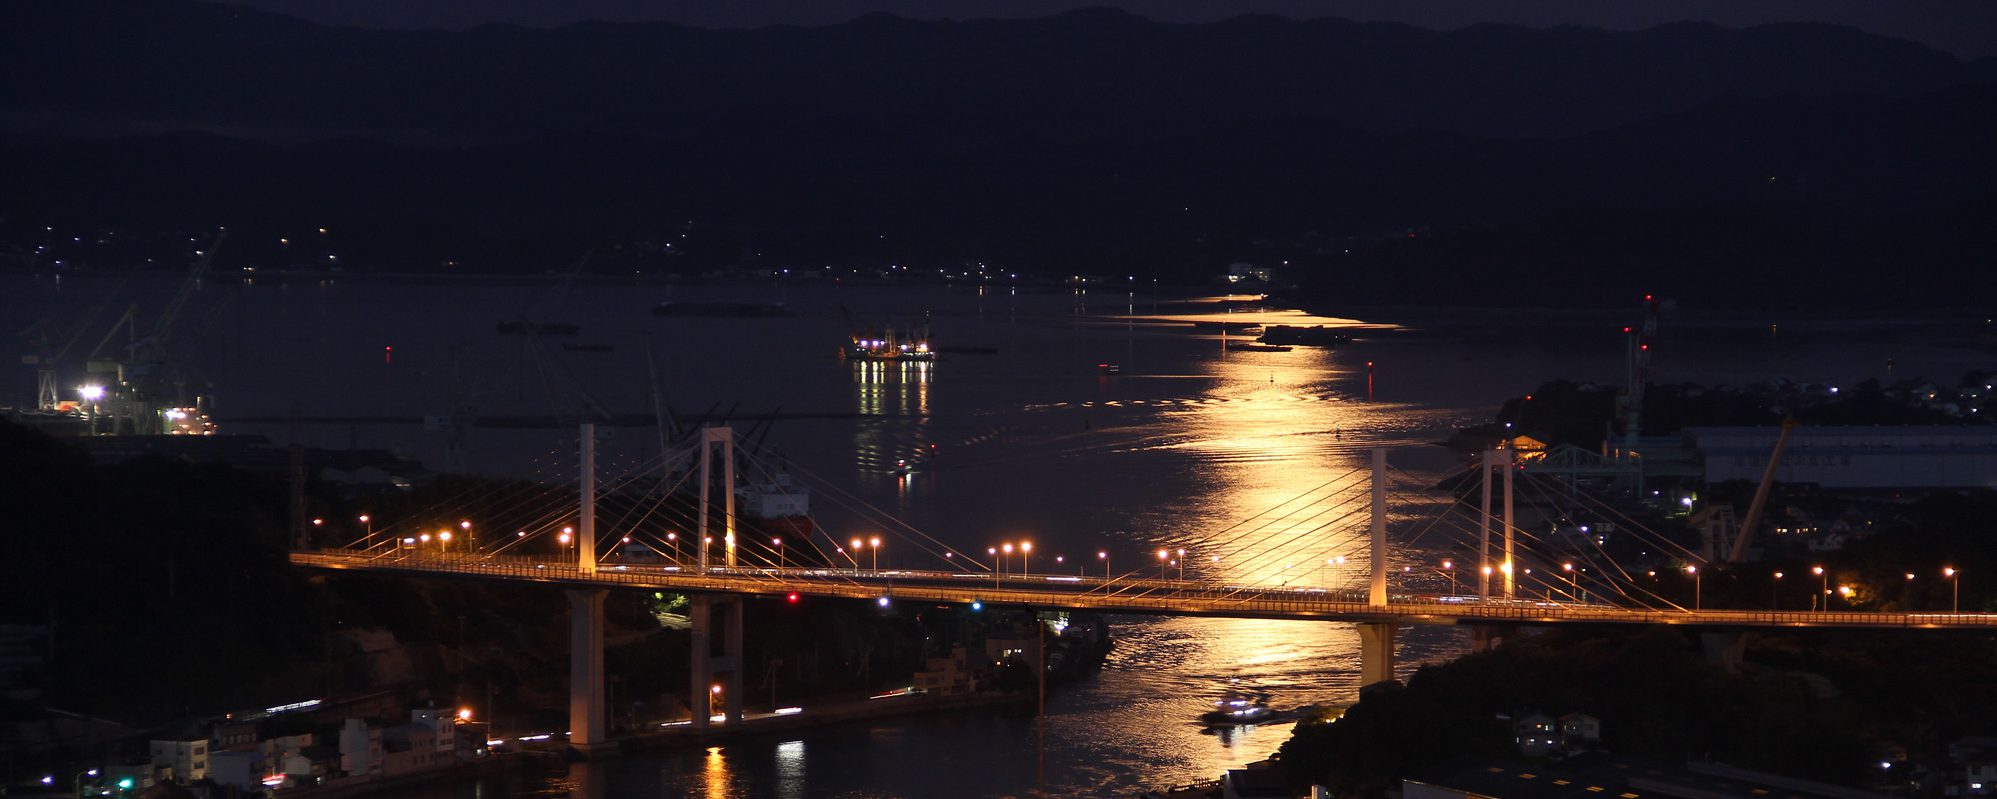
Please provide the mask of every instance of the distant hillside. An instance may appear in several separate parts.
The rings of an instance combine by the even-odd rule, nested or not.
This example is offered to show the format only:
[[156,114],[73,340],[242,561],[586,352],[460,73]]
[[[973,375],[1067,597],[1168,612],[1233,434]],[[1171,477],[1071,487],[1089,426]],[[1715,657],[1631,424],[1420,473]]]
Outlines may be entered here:
[[911,135],[964,138],[1028,131],[1062,134],[1200,129],[1244,118],[1292,115],[1331,118],[1362,130],[1440,130],[1502,137],[1571,135],[1687,110],[1723,96],[1913,95],[1968,81],[1989,70],[1917,44],[1822,24],[1777,24],[1734,30],[1690,22],[1634,32],[1485,25],[1441,33],[1400,25],[1252,16],[1199,25],[1163,24],[1100,8],[1032,20],[916,21],[878,15],[827,27],[711,30],[656,23],[586,24],[554,29],[490,26],[464,31],[387,31],[329,27],[229,6],[181,0],[15,0],[0,8],[0,102],[14,128],[138,132],[193,128],[251,135],[362,134],[479,141],[570,128],[677,137],[748,119],[889,118]]
[[[184,263],[188,235],[224,223],[236,232],[221,265],[361,271],[542,272],[595,250],[589,269],[619,275],[900,263],[927,274],[973,261],[1036,274],[1117,274],[1186,283],[1206,281],[1233,260],[1284,264],[1302,302],[1617,305],[1653,289],[1702,305],[1967,305],[1997,295],[1988,257],[1997,241],[1997,83],[1977,82],[1997,61],[1967,63],[1906,42],[1820,25],[1778,25],[1736,30],[1686,23],[1633,33],[1484,26],[1443,34],[1403,26],[1253,17],[1203,25],[1164,25],[1105,10],[1023,21],[921,22],[878,16],[832,27],[716,31],[652,24],[402,32],[333,28],[191,0],[22,0],[0,8],[0,267],[126,268]],[[80,131],[177,131],[78,139]]]

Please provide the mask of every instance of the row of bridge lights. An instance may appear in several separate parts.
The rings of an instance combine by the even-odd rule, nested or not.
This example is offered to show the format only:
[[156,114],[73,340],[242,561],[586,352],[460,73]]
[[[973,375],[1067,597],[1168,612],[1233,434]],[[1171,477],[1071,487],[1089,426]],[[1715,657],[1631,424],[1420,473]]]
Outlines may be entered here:
[[[1003,576],[1010,567],[1010,558],[1016,550],[1021,556],[1021,574],[1031,574],[1030,560],[1034,544],[1028,540],[1017,543],[1005,542],[988,548],[987,553],[994,558],[995,576]],[[849,540],[850,548],[835,546],[836,551],[858,568],[858,554],[869,553],[871,569],[878,571],[882,540],[878,535],[863,539],[856,537]],[[1163,580],[1175,566],[1180,580],[1184,580],[1187,549],[1159,548],[1155,554]],[[447,552],[455,536],[453,530],[446,528],[433,535],[428,532],[402,538],[400,544],[411,547],[437,542],[440,550]],[[1943,566],[1941,575],[1951,581],[1951,612],[1959,612],[1959,569]],[[1695,611],[1702,608],[1702,574],[1697,565],[1687,565],[1683,570],[1695,583]],[[1560,566],[1568,582],[1570,599],[1578,595],[1578,570],[1570,561]],[[1827,599],[1832,593],[1824,565],[1814,565],[1810,572],[1821,579],[1820,595]],[[1458,591],[1455,563],[1451,558],[1440,561],[1441,570],[1450,578],[1452,596]],[[1483,577],[1511,573],[1512,567],[1508,561],[1497,566],[1485,565],[1480,567]],[[574,527],[564,526],[557,537],[557,542],[567,549],[575,542]],[[779,568],[786,566],[782,537],[771,538],[772,551],[777,555]],[[1777,605],[1777,589],[1786,572],[1773,571],[1771,587],[1771,610]],[[1105,580],[1112,577],[1110,552],[1101,549],[1096,555],[1103,566]],[[366,527],[370,545],[374,534],[371,515],[361,514],[356,519]],[[1326,559],[1325,566],[1335,568],[1347,565],[1348,557],[1340,555]],[[1839,585],[1836,593],[1849,601],[1857,592],[1851,585]],[[472,521],[461,519],[458,528],[474,542]],[[674,549],[673,558],[678,561],[678,534],[669,531],[665,537]],[[311,525],[323,528],[324,518],[312,518]],[[1065,555],[1056,555],[1055,562],[1065,566]],[[1916,580],[1916,573],[1905,572],[1907,581]],[[703,544],[712,545],[713,537],[704,535]],[[619,542],[628,545],[633,539],[624,535]],[[1220,555],[1212,555],[1209,561],[1219,563]],[[522,539],[528,534],[520,530],[515,536]],[[954,559],[954,553],[946,553],[946,559]],[[1651,570],[1648,575],[1655,578],[1658,572]],[[1532,569],[1526,568],[1523,573],[1530,576]],[[1817,603],[1813,596],[1813,610]]]
[[[1822,599],[1823,605],[1822,610],[1828,610],[1829,597],[1834,594],[1828,583],[1829,574],[1823,565],[1812,565],[1811,574],[1820,578],[1820,592],[1812,597],[1812,610],[1818,610],[1818,598]],[[1960,613],[1959,594],[1961,571],[1951,566],[1941,568],[1941,575],[1951,582],[1951,613]],[[1687,565],[1683,571],[1695,580],[1695,610],[1701,609],[1702,574],[1696,565]],[[1779,587],[1786,574],[1783,570],[1771,571],[1771,595],[1770,610],[1776,609],[1779,599]],[[1842,584],[1835,589],[1836,594],[1850,603],[1858,592],[1852,585]],[[1904,572],[1904,578],[1910,582],[1918,578],[1916,572]],[[1648,576],[1655,578],[1658,572],[1654,570],[1648,572]]]

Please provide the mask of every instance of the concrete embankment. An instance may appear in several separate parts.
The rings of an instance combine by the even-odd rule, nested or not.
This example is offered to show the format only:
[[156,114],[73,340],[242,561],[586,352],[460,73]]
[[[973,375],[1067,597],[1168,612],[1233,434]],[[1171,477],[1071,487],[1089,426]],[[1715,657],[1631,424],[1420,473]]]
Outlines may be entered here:
[[461,780],[521,768],[534,763],[559,767],[561,760],[559,753],[549,750],[529,750],[515,752],[495,753],[479,759],[454,764],[450,766],[391,776],[377,776],[342,778],[321,784],[275,789],[269,792],[271,799],[337,799],[348,796],[368,794],[431,783]]

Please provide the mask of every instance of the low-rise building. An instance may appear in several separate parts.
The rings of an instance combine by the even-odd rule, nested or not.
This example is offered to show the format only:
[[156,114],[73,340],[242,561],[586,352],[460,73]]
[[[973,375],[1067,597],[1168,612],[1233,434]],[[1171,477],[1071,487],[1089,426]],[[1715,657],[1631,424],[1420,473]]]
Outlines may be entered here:
[[382,767],[383,741],[381,728],[367,726],[362,719],[346,719],[339,735],[339,748],[342,756],[340,769],[346,776],[363,776],[380,774]]
[[926,693],[948,695],[966,693],[975,690],[967,650],[962,646],[955,646],[948,657],[928,659],[924,670],[914,674],[914,688]]
[[1599,718],[1580,712],[1572,712],[1559,717],[1560,728],[1564,745],[1570,749],[1592,747],[1599,744],[1601,732]]
[[260,791],[264,789],[265,763],[262,754],[253,750],[223,750],[210,752],[207,778],[217,784],[244,791]]
[[1514,742],[1520,754],[1530,757],[1539,757],[1553,754],[1561,750],[1561,727],[1555,719],[1540,713],[1529,713],[1516,718],[1513,723]]
[[191,740],[151,740],[149,746],[151,763],[157,768],[170,769],[171,779],[178,782],[187,783],[207,777],[209,765],[209,741],[204,738]]
[[382,732],[383,742],[383,765],[382,774],[388,778],[422,771],[441,766],[455,755],[449,751],[439,751],[436,745],[437,737],[435,732],[429,725],[414,722],[385,728]]

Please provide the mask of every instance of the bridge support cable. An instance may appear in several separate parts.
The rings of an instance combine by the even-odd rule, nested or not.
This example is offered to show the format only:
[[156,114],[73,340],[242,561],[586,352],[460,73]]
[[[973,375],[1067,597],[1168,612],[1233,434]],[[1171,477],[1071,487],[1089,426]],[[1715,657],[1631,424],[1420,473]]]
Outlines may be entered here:
[[[834,503],[859,516],[865,521],[880,526],[884,533],[916,546],[922,552],[954,566],[967,563],[988,573],[997,572],[997,564],[987,562],[976,554],[958,550],[814,474],[791,463],[790,468],[808,478],[812,487],[828,495]],[[949,553],[952,557],[946,558],[939,556],[938,552]]]
[[[1553,571],[1549,564],[1560,563],[1570,567],[1576,560],[1583,564],[1582,571],[1594,566],[1596,575],[1610,574],[1621,570],[1602,552],[1599,559],[1586,550],[1571,551],[1557,542],[1542,538],[1529,530],[1514,524],[1516,530],[1514,556],[1514,564],[1524,564],[1536,557],[1549,566],[1544,575],[1531,575],[1528,569],[1515,568],[1514,579],[1530,583],[1536,582],[1549,598],[1557,590],[1577,600],[1578,575],[1570,575],[1569,581],[1560,581],[1561,571]],[[1463,513],[1476,519],[1474,528],[1457,520],[1458,509],[1468,504],[1468,495],[1456,491],[1455,499],[1437,513],[1410,544],[1441,529],[1449,529],[1460,533],[1467,530],[1472,549],[1479,549],[1487,540],[1482,522],[1484,514],[1480,512]],[[1623,583],[1598,579],[1596,583],[1622,595],[1629,595]],[[1544,490],[1528,476],[1527,488],[1544,496]],[[1599,552],[1600,546],[1591,538],[1588,543]],[[1488,455],[1478,458],[1479,468]],[[1558,505],[1549,500],[1548,505]],[[1461,544],[1451,544],[1453,549]]]
[[[1212,544],[1223,536],[1228,536],[1227,540],[1237,540],[1244,535],[1253,533],[1268,526],[1268,522],[1243,532],[1235,532],[1238,528],[1261,517],[1311,496],[1331,485],[1342,482],[1360,473],[1360,469],[1355,467],[1264,510],[1224,527],[1185,542],[1187,547],[1204,547]],[[1278,518],[1279,521],[1294,515],[1297,511],[1291,511]]]
[[[1654,547],[1663,552],[1675,551],[1688,562],[1703,565],[1703,560],[1695,552],[1636,522],[1618,510],[1585,493],[1574,493],[1569,495],[1603,510],[1614,513],[1640,542]],[[1657,604],[1653,605],[1637,599],[1642,606],[1654,608],[1682,608],[1676,603],[1641,585],[1633,574],[1614,561],[1600,542],[1589,539],[1592,546],[1602,553],[1603,559],[1612,565],[1629,583],[1632,590],[1651,597]],[[1556,508],[1561,507],[1551,498],[1558,493],[1549,491],[1544,478],[1528,474],[1527,481]]]
[[[474,496],[510,495],[533,489],[538,483],[526,482],[515,486],[495,489],[485,486],[469,486],[448,497],[404,515],[399,519],[375,519],[380,524],[372,529],[373,536],[379,541],[369,549],[380,548],[391,550],[404,538],[412,537],[422,531],[417,520],[428,517],[448,516],[461,518],[463,509]],[[552,477],[557,473],[553,470],[559,465],[557,451],[552,450],[537,457],[531,465],[537,473]]]
[[[1621,579],[1602,579],[1595,584],[1608,586],[1620,597],[1640,607],[1656,609],[1673,606],[1661,596],[1639,584],[1634,575],[1611,555],[1598,537],[1583,536],[1585,547],[1575,553],[1577,558],[1603,575],[1619,575]],[[1554,492],[1549,492],[1543,480],[1529,474],[1525,484],[1546,504],[1560,510],[1566,516],[1566,511],[1560,508]]]
[[[1357,482],[1332,490],[1320,497],[1316,495],[1328,487],[1341,483],[1360,473],[1361,469],[1356,467],[1342,474],[1286,499],[1271,507],[1222,529],[1185,542],[1183,546],[1207,549],[1230,561],[1251,550],[1267,554],[1273,550],[1267,543],[1276,535],[1298,529],[1302,524],[1294,520],[1301,516],[1308,520],[1315,520],[1351,502],[1359,493],[1363,484]],[[1251,528],[1240,529],[1244,524],[1291,505],[1296,506]],[[1315,524],[1307,532],[1320,531],[1342,520]]]
[[[1257,546],[1261,551],[1234,562],[1234,571],[1247,573],[1266,569],[1296,555],[1293,546],[1302,539],[1316,536],[1328,528],[1339,527],[1349,530],[1358,526],[1358,521],[1352,518],[1357,512],[1357,506],[1369,496],[1361,487],[1355,486],[1347,490],[1347,497],[1326,510],[1327,514],[1348,506],[1355,506],[1352,512],[1309,527],[1294,525],[1288,530],[1298,530],[1282,541],[1272,542],[1267,539],[1246,543],[1243,547]],[[1286,579],[1283,569],[1263,576],[1239,582],[1230,588],[1231,593],[1261,590],[1277,579]],[[1359,534],[1352,531],[1343,539],[1349,543],[1358,540]]]
[[[1294,546],[1301,541],[1315,537],[1329,529],[1356,525],[1353,517],[1358,511],[1357,505],[1367,496],[1362,485],[1354,485],[1319,501],[1332,503],[1316,511],[1308,518],[1296,521],[1287,518],[1280,520],[1288,525],[1274,530],[1257,529],[1251,532],[1261,534],[1255,538],[1243,537],[1231,540],[1213,555],[1233,564],[1236,572],[1249,572],[1295,555]],[[1340,509],[1353,508],[1340,515]]]

